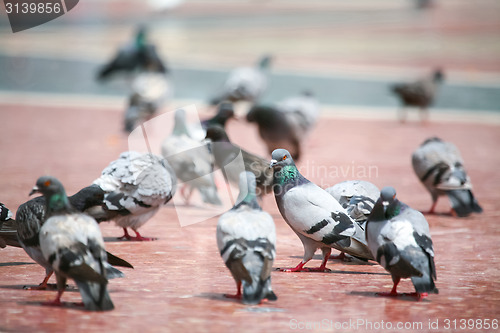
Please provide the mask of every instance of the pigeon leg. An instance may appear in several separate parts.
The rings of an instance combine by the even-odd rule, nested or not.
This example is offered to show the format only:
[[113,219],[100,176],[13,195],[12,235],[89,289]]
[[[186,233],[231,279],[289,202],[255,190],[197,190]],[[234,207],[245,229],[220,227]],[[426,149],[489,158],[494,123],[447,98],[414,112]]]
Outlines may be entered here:
[[302,267],[308,262],[301,261],[296,267],[292,268],[286,268],[280,269],[280,271],[287,272],[299,272],[308,271],[308,269]]
[[429,122],[429,111],[427,107],[425,107],[421,109],[421,122],[423,125],[427,125]]
[[435,214],[435,208],[437,204],[437,200],[435,200],[432,205],[428,212],[428,214]]
[[157,238],[151,237],[145,237],[141,236],[139,232],[135,230],[133,230],[136,235],[136,237],[130,237],[130,240],[133,241],[152,241],[157,240]]
[[398,118],[401,123],[405,123],[406,121],[407,115],[407,111],[405,107],[400,107],[402,108],[398,109]]
[[237,293],[234,295],[229,294],[225,294],[223,295],[227,298],[236,299],[240,299],[242,298],[241,287],[242,284],[241,281],[237,281],[236,283],[237,289]]
[[328,272],[331,270],[327,268],[326,267],[327,262],[330,257],[331,252],[331,248],[322,248],[323,255],[323,259],[322,263],[320,267],[312,268],[306,268],[307,271],[316,272]]
[[127,228],[123,228],[124,232],[124,235],[120,237],[117,238],[120,240],[131,240],[132,237],[128,234]]
[[32,287],[26,288],[24,289],[31,290],[46,290],[48,286],[48,281],[52,275],[54,273],[52,272],[51,272],[47,274],[40,285],[36,287]]
[[399,284],[400,280],[400,278],[396,278],[394,281],[394,284],[392,289],[391,292],[387,293],[385,292],[381,293],[377,293],[378,296],[389,297],[395,297],[400,296],[397,292],[397,285]]
[[56,296],[55,300],[47,302],[43,302],[42,305],[51,306],[62,306],[61,297],[65,290],[65,288],[58,290],[57,296]]

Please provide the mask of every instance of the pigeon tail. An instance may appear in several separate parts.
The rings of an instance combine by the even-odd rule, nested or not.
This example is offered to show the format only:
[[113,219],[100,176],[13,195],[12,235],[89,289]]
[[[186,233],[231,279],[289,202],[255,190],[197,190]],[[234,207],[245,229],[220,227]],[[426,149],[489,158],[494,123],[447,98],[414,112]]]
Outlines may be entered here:
[[465,217],[469,215],[474,212],[475,213],[480,213],[484,210],[480,206],[470,190],[451,190],[446,192],[450,200],[453,209],[459,217]]
[[85,308],[90,311],[108,311],[114,309],[114,305],[112,302],[108,292],[107,293],[106,287],[107,283],[101,283],[90,282],[75,280],[80,292]]

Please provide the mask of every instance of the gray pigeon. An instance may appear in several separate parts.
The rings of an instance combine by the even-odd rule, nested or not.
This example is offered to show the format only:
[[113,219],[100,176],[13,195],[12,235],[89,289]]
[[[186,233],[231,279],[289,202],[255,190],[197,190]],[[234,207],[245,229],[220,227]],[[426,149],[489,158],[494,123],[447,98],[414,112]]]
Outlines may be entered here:
[[402,122],[406,121],[406,107],[411,106],[420,108],[422,121],[428,121],[428,108],[434,101],[438,85],[444,80],[444,73],[439,69],[434,71],[431,77],[426,78],[410,83],[399,83],[391,86],[392,91],[400,98],[402,105],[400,111],[399,120]]
[[243,67],[232,70],[225,82],[221,92],[209,102],[212,105],[216,105],[226,100],[232,102],[246,101],[254,103],[263,93],[267,87],[267,74],[271,61],[271,57],[268,54],[260,59],[257,67]]
[[[45,278],[39,286],[26,288],[32,290],[45,290],[48,286],[48,281],[53,273],[53,269],[51,263],[44,258],[40,245],[39,238],[39,232],[47,217],[46,210],[46,202],[45,197],[41,196],[30,200],[20,205],[16,213],[16,222],[17,238],[20,244],[27,254],[36,262],[46,270]],[[99,207],[103,204],[104,192],[96,185],[92,185],[84,188],[72,196],[68,197],[69,202],[72,208],[79,212],[83,212],[90,210],[94,207]],[[113,265],[132,268],[134,267],[121,258],[115,256],[108,252],[108,262]]]
[[431,293],[439,293],[433,280],[436,280],[436,270],[434,260],[434,253],[428,224],[424,216],[419,212],[400,202],[396,197],[396,191],[391,187],[384,187],[381,192],[380,197],[376,203],[368,220],[366,228],[366,234],[368,246],[376,260],[391,274],[394,284],[390,293],[381,293],[382,296],[398,296],[397,286],[401,278],[411,278],[416,291],[413,295],[419,300]]
[[472,193],[472,185],[464,167],[464,162],[456,146],[449,142],[443,141],[436,137],[426,139],[423,143],[412,155],[412,162],[413,168],[417,176],[431,194],[433,203],[429,212],[433,214],[439,196],[446,195],[449,197],[453,212],[460,217],[464,217],[469,215],[474,212],[481,214],[482,210]]
[[214,157],[215,165],[220,168],[226,180],[238,187],[239,183],[239,176],[242,171],[250,171],[256,176],[257,194],[260,197],[272,191],[273,175],[272,170],[269,169],[269,161],[250,153],[231,143],[225,131],[221,126],[213,125],[207,129],[207,133],[206,138],[211,140],[211,151]]
[[[168,202],[175,193],[177,180],[174,171],[165,159],[150,153],[143,153],[128,151],[121,154],[118,159],[112,162],[103,170],[100,178],[96,179],[93,183],[97,185],[105,192],[104,205],[103,209],[89,212],[98,221],[105,221],[114,220],[116,224],[124,229],[124,234],[120,239],[139,241],[147,241],[156,239],[143,237],[139,234],[138,229],[157,213],[160,207]],[[128,234],[127,228],[131,228],[137,236],[133,237]]]
[[[280,212],[284,219],[303,243],[304,249],[304,258],[296,267],[285,271],[325,271],[327,261],[333,248],[361,259],[374,259],[366,245],[364,230],[350,218],[345,209],[327,192],[301,175],[288,151],[283,149],[276,149],[272,154],[272,160],[270,165],[274,171],[274,180],[273,185],[276,202]],[[307,269],[302,267],[311,259],[318,248],[323,252],[323,262],[319,268]]]
[[317,102],[310,92],[305,92],[301,95],[288,98],[274,105],[255,105],[248,112],[246,117],[248,122],[255,122],[258,126],[260,136],[266,144],[270,154],[276,148],[285,148],[291,153],[294,160],[299,160],[301,152],[301,143],[310,130],[315,125],[319,112],[319,107]]
[[[272,217],[261,209],[256,199],[255,187],[256,183],[254,174],[247,171],[240,174],[240,193],[234,207],[219,218],[216,232],[218,249],[226,265],[230,271],[237,284],[237,294],[226,297],[242,299],[244,304],[257,304],[264,299],[278,300],[271,287],[271,274],[275,253],[276,234],[275,227]],[[240,292],[243,286],[243,294]]]
[[39,178],[31,194],[36,193],[42,193],[45,199],[47,219],[41,228],[39,237],[40,245],[43,256],[51,265],[56,275],[57,280],[58,294],[54,301],[44,304],[49,305],[62,305],[61,298],[66,286],[67,278],[72,278],[78,286],[85,309],[92,311],[103,311],[112,310],[114,306],[107,290],[108,279],[115,277],[123,277],[123,273],[109,265],[102,236],[97,222],[91,216],[73,210],[62,185],[56,178],[44,176]]
[[[187,203],[194,189],[196,189],[200,192],[203,202],[215,205],[221,205],[222,203],[218,195],[213,172],[213,158],[208,149],[207,145],[191,138],[188,133],[186,122],[186,115],[184,109],[178,109],[175,114],[175,122],[172,134],[163,141],[161,148],[163,156],[173,168],[178,179],[185,183],[180,191]],[[185,193],[187,187],[188,193]]]
[[147,42],[147,28],[141,25],[137,30],[134,41],[120,48],[115,56],[105,65],[98,71],[98,80],[106,80],[119,73],[134,73],[138,71],[145,71],[163,73],[167,73],[167,68],[159,56],[154,45]]
[[7,245],[17,247],[21,247],[17,238],[17,226],[15,222],[12,218],[13,214],[3,203],[0,203],[0,248],[5,248]]
[[132,92],[129,99],[129,103],[124,116],[124,130],[129,133],[133,131],[136,127],[153,118],[161,107],[168,99],[172,93],[171,85],[166,75],[162,73],[148,72],[141,72],[134,77],[132,84]]

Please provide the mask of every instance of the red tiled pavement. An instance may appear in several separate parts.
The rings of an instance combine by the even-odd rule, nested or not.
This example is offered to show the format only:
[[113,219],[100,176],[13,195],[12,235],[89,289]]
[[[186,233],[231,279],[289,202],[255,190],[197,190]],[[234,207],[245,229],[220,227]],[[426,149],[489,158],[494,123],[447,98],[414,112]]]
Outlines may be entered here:
[[[332,185],[345,179],[357,178],[362,167],[373,166],[371,181],[380,187],[390,184],[396,187],[401,200],[418,209],[424,210],[430,207],[430,197],[412,173],[409,154],[426,138],[434,134],[454,142],[461,150],[474,185],[474,192],[486,212],[463,220],[444,215],[428,216],[435,247],[439,293],[419,302],[409,299],[392,299],[376,297],[375,292],[389,290],[392,284],[389,276],[379,265],[330,262],[331,273],[291,273],[273,272],[273,287],[279,298],[277,302],[251,307],[223,298],[221,294],[235,291],[234,283],[218,254],[215,239],[216,218],[186,227],[180,227],[174,205],[169,204],[141,229],[143,235],[160,237],[156,242],[135,243],[110,241],[106,243],[108,250],[128,260],[135,266],[134,270],[123,269],[127,277],[111,281],[108,288],[117,309],[106,313],[89,313],[79,309],[46,307],[39,304],[55,297],[55,291],[29,291],[21,289],[25,285],[37,285],[45,273],[19,248],[0,249],[0,331],[51,332],[99,331],[190,332],[201,331],[226,332],[230,331],[277,332],[294,330],[299,323],[323,323],[316,331],[351,321],[355,323],[370,322],[375,329],[384,323],[411,322],[422,323],[422,329],[417,325],[413,331],[427,331],[429,322],[439,320],[439,329],[445,332],[445,319],[456,320],[457,329],[462,324],[459,319],[500,319],[499,244],[500,175],[497,169],[500,164],[500,131],[497,125],[434,122],[425,127],[415,123],[402,125],[392,121],[343,120],[325,116],[310,137],[300,166],[305,176],[324,185]],[[1,105],[2,128],[0,135],[0,200],[14,210],[25,200],[38,175],[47,174],[58,176],[70,194],[94,180],[105,166],[126,148],[126,137],[121,134],[121,110]],[[263,208],[273,215],[277,228],[277,256],[275,268],[296,265],[302,256],[302,245],[278,213],[273,196],[264,198]],[[233,141],[265,156],[263,147],[255,138],[255,130],[243,122],[231,122],[228,128]],[[111,223],[100,226],[108,241],[122,232]],[[79,294],[71,281],[70,290],[62,296],[65,301],[80,301]],[[400,291],[413,292],[410,281],[400,283]],[[446,198],[438,206],[438,212],[447,212],[449,208]],[[321,174],[316,167],[329,166],[330,175]],[[319,256],[309,265],[319,265]],[[200,208],[179,207],[186,211]]]

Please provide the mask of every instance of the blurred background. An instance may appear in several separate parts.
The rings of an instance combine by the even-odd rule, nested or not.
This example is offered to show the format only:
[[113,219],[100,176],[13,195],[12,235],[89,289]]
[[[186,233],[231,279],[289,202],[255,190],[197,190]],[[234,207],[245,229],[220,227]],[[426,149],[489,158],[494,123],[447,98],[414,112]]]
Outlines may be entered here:
[[13,34],[4,9],[0,18],[0,99],[13,101],[40,98],[40,94],[59,99],[81,97],[82,103],[126,103],[126,82],[117,79],[101,85],[96,79],[97,71],[116,54],[118,48],[133,39],[137,26],[147,25],[149,41],[155,45],[162,60],[168,65],[174,100],[206,102],[223,83],[230,69],[241,66],[253,66],[262,54],[273,55],[268,89],[261,98],[265,101],[275,101],[307,89],[313,91],[322,105],[393,111],[400,104],[388,88],[393,82],[410,81],[429,74],[436,68],[442,68],[446,74],[434,107],[440,112],[494,112],[500,110],[500,2],[496,0],[360,0],[356,1],[334,0],[299,1],[295,0],[152,0],[144,1],[122,0],[84,0],[65,15],[43,25]]

